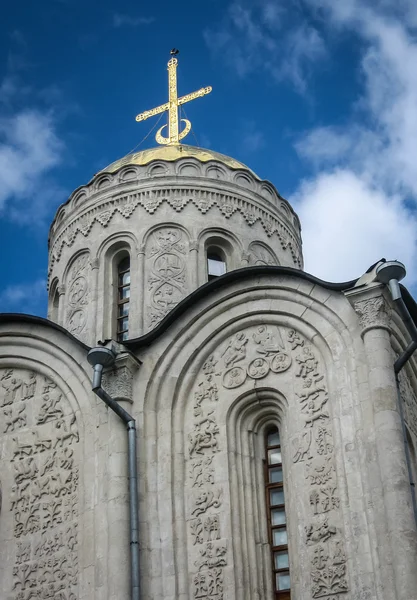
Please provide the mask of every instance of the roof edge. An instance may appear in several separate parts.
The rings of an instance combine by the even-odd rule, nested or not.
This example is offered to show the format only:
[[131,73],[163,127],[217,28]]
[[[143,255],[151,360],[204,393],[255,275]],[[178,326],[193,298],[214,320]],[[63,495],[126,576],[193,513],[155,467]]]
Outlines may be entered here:
[[37,316],[20,313],[0,313],[0,324],[15,323],[23,323],[35,325],[38,325],[56,330],[63,334],[82,348],[88,352],[91,348],[78,339],[65,328],[45,318]]
[[[326,282],[310,274],[291,267],[277,266],[253,266],[231,271],[201,286],[191,293],[172,309],[156,327],[141,337],[125,341],[124,344],[129,350],[133,351],[148,346],[161,335],[185,312],[199,300],[231,283],[253,277],[264,275],[284,275],[302,279],[334,291],[344,291],[353,287],[358,279],[340,283]],[[417,305],[416,307],[416,318],[417,316]]]

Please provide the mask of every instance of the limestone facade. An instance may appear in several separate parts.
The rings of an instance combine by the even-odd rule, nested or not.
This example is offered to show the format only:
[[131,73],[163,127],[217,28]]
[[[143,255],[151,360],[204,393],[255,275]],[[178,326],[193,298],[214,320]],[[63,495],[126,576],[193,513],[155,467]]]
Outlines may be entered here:
[[[137,249],[143,246],[141,278],[132,290],[143,325],[144,335],[123,344],[108,342],[117,353],[116,365],[104,374],[103,386],[137,421],[138,443],[141,597],[146,600],[275,600],[265,498],[265,435],[270,425],[278,426],[281,438],[292,600],[415,600],[417,585],[417,538],[406,462],[400,407],[404,415],[412,465],[417,474],[417,363],[413,357],[401,373],[399,398],[392,364],[409,344],[409,335],[384,286],[375,281],[375,270],[350,286],[325,283],[302,272],[276,232],[269,237],[258,221],[250,227],[239,210],[227,218],[216,203],[203,215],[191,201],[177,212],[166,198],[150,213],[139,202],[127,218],[115,203],[136,186],[140,194],[184,185],[178,170],[181,166],[223,169],[228,178],[236,174],[223,164],[187,159],[165,164],[166,176],[139,179],[141,165],[125,166],[114,174],[99,174],[89,187],[77,191],[58,215],[51,234],[51,306],[59,325],[32,317],[0,318],[0,480],[2,499],[0,518],[0,598],[6,600],[58,599],[63,600],[126,600],[130,599],[126,433],[122,422],[91,392],[91,369],[86,358],[89,346],[106,335],[105,322],[104,278],[112,259],[112,243],[130,244],[132,265],[138,259]],[[152,259],[146,249],[175,240],[179,231],[190,275],[183,302],[170,309],[169,318],[145,327]],[[248,254],[249,269],[232,272],[196,291],[206,279],[204,236],[214,230]],[[266,246],[280,265],[251,264],[251,242]],[[221,190],[227,188],[266,209],[259,191],[238,189],[236,182],[220,180]],[[84,309],[85,333],[66,330],[69,312]],[[187,170],[191,198],[202,188],[218,185],[206,175],[199,184]],[[87,235],[73,226],[89,209],[94,218]],[[131,166],[136,182],[123,183],[120,176]],[[105,208],[111,213],[105,226],[98,217]],[[105,188],[96,189],[102,178],[110,182]],[[54,306],[54,285],[61,299]],[[188,240],[200,240],[193,252]],[[269,209],[278,221],[279,208]]]

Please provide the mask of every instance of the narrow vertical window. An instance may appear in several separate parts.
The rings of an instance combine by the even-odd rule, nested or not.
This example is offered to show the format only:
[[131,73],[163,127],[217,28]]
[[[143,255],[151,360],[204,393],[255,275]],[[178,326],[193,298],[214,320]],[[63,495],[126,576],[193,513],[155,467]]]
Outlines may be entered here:
[[130,295],[130,258],[126,257],[119,262],[118,267],[118,293],[117,316],[117,340],[121,342],[128,339],[129,331],[129,317]]
[[269,539],[271,547],[272,557],[273,584],[275,593],[274,598],[278,600],[287,600],[291,599],[288,546],[287,537],[287,523],[286,518],[281,449],[279,431],[276,426],[267,430],[265,443],[266,447],[265,475],[268,527]]
[[220,250],[214,249],[209,249],[207,252],[207,263],[208,279],[209,281],[213,279],[226,273],[226,263]]

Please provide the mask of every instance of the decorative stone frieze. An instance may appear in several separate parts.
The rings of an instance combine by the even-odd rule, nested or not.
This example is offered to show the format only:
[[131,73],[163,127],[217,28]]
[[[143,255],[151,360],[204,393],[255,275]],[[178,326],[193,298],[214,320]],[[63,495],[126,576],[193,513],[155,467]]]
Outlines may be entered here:
[[[289,483],[301,476],[305,483],[298,490],[297,502],[305,507],[297,513],[305,515],[302,538],[290,540],[291,568],[296,572],[301,569],[301,554],[305,555],[310,575],[310,598],[330,597],[334,600],[348,591],[347,563],[340,494],[336,472],[334,437],[326,378],[320,356],[314,347],[296,330],[264,324],[240,329],[229,337],[206,359],[196,380],[193,393],[193,411],[187,431],[185,454],[187,461],[188,478],[185,482],[185,501],[188,508],[188,558],[190,585],[194,598],[224,598],[222,594],[210,595],[210,586],[215,573],[225,585],[226,579],[225,570],[230,562],[230,546],[236,541],[227,539],[227,514],[222,506],[230,504],[232,513],[239,510],[235,502],[239,494],[231,490],[228,497],[221,476],[228,446],[240,448],[236,441],[225,437],[224,407],[255,386],[280,389],[290,403],[291,431],[299,422],[299,429],[288,443],[286,471]],[[245,502],[249,514],[240,515],[240,519],[251,519],[256,506],[264,502],[263,491],[255,486],[257,497],[252,508],[248,497]],[[237,458],[242,449],[233,452],[232,471],[245,472],[247,455]],[[252,489],[248,480],[255,472],[252,467],[240,484]],[[288,506],[288,521],[296,518],[297,512]],[[236,545],[234,551],[238,561],[239,551]],[[294,528],[301,530],[299,521]]]
[[0,369],[0,429],[2,433],[2,486],[5,499],[2,510],[2,517],[12,516],[12,539],[8,544],[7,556],[14,556],[10,594],[6,597],[18,600],[26,600],[30,598],[62,598],[73,600],[78,599],[78,531],[79,435],[76,417],[64,395],[55,382],[37,372],[14,368]]

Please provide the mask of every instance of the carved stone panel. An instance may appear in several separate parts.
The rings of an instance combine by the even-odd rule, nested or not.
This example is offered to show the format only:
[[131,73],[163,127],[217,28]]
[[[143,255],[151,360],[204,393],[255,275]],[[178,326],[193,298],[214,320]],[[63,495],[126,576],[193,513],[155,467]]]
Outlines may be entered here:
[[18,600],[29,600],[33,598],[61,598],[67,600],[76,600],[78,596],[78,531],[79,434],[75,415],[69,403],[56,383],[39,373],[13,368],[0,370],[0,428],[2,432],[3,446],[1,477],[4,498],[2,510],[2,534],[10,537],[0,543],[8,543],[8,555],[15,562],[5,566],[11,571],[11,585],[7,598]]
[[175,227],[162,227],[154,232],[149,238],[146,246],[147,278],[147,286],[145,299],[147,327],[152,328],[175,306],[183,299],[188,292],[187,281],[187,244],[183,232]]
[[[309,598],[327,597],[333,599],[349,591],[341,503],[337,480],[331,410],[325,372],[322,363],[322,359],[316,348],[295,330],[268,324],[261,324],[239,330],[232,334],[206,359],[196,380],[190,398],[184,438],[188,477],[184,486],[188,539],[190,590],[194,598],[223,598],[227,577],[226,567],[230,564],[227,518],[229,509],[232,513],[236,510],[227,494],[222,465],[227,461],[226,424],[223,420],[229,406],[245,391],[260,386],[280,390],[287,398],[291,423],[291,436],[286,447],[288,480],[291,484],[293,474],[299,482],[297,502],[303,505],[303,510],[290,510],[286,518],[290,521],[301,514],[304,521],[293,524],[293,530],[300,536],[291,542],[290,554],[293,562],[289,569],[300,570],[300,553],[304,551],[303,578],[309,577]],[[212,592],[214,572],[220,583],[216,592]],[[249,513],[258,509],[247,503]],[[256,506],[265,501],[265,497],[259,497]]]
[[76,258],[69,271],[66,282],[66,328],[75,336],[83,340],[86,338],[86,331],[88,319],[89,287],[89,273],[90,267],[88,254],[84,253]]
[[273,253],[262,244],[255,242],[249,245],[249,262],[250,266],[269,265],[276,265],[277,261],[274,256]]

